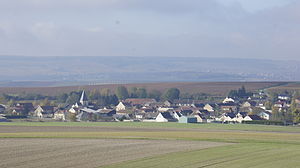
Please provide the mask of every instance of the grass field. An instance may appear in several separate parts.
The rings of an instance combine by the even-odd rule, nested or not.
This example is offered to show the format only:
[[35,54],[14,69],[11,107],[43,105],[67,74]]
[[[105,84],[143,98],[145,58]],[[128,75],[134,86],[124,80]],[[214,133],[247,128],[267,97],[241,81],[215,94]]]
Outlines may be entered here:
[[257,125],[233,125],[211,124],[201,124],[197,125],[191,124],[165,123],[0,123],[0,138],[19,139],[78,139],[114,139],[116,140],[127,139],[135,141],[140,140],[146,140],[153,141],[158,140],[181,141],[202,142],[229,143],[230,145],[190,150],[145,156],[141,158],[125,160],[105,165],[102,167],[126,167],[130,168],[135,167],[139,168],[146,167],[235,167],[262,167],[266,168],[299,167],[300,163],[300,127],[263,126]]

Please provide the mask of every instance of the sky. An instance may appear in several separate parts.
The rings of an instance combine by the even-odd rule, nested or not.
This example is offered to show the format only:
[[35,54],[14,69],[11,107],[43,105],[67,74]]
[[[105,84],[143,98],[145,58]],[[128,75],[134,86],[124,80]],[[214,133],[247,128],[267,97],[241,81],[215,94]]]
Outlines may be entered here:
[[139,56],[200,57],[251,58],[300,60],[300,0],[295,0],[0,0],[0,55],[49,56]]

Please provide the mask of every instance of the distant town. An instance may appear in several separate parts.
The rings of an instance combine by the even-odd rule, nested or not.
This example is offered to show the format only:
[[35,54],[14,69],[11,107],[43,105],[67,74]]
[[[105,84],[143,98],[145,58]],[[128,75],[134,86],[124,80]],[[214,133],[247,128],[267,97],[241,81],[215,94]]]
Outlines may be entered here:
[[81,90],[50,97],[36,94],[15,95],[3,94],[0,98],[0,122],[20,121],[35,122],[138,122],[168,122],[191,123],[240,123],[255,124],[278,125],[294,125],[300,123],[300,95],[298,91],[279,93],[268,93],[263,90],[259,90],[255,92],[248,92],[244,86],[236,90],[231,90],[226,97],[214,97],[204,93],[186,94],[182,94],[178,88],[169,88],[163,93],[154,90],[149,92],[144,88],[128,88],[120,86],[113,92],[107,89],[89,91]]

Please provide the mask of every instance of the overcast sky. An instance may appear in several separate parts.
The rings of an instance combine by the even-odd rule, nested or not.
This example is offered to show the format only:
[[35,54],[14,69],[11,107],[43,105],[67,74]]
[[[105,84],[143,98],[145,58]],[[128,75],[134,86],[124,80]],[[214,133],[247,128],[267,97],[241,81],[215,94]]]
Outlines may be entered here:
[[172,56],[219,57],[283,59],[300,60],[300,0],[295,0],[0,0],[0,55],[55,56]]

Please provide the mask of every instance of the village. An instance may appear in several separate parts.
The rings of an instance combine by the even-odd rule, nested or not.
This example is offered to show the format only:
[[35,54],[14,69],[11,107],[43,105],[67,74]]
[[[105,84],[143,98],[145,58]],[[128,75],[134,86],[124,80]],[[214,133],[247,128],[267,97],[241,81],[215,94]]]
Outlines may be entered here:
[[60,107],[48,105],[39,105],[35,106],[29,102],[23,103],[21,102],[12,104],[11,106],[0,104],[0,121],[4,122],[13,121],[26,112],[27,115],[22,117],[22,121],[33,121],[48,122],[53,121],[68,122],[168,122],[191,123],[249,123],[279,125],[288,125],[297,124],[299,119],[299,115],[300,99],[292,97],[288,95],[280,94],[273,98],[275,103],[270,103],[268,95],[262,91],[251,95],[247,98],[241,99],[230,97],[225,97],[219,102],[204,102],[200,100],[184,99],[179,99],[159,101],[153,98],[128,98],[121,100],[114,106],[104,106],[100,107],[89,101],[85,91],[83,90],[78,100],[73,104],[69,104],[64,107]]

